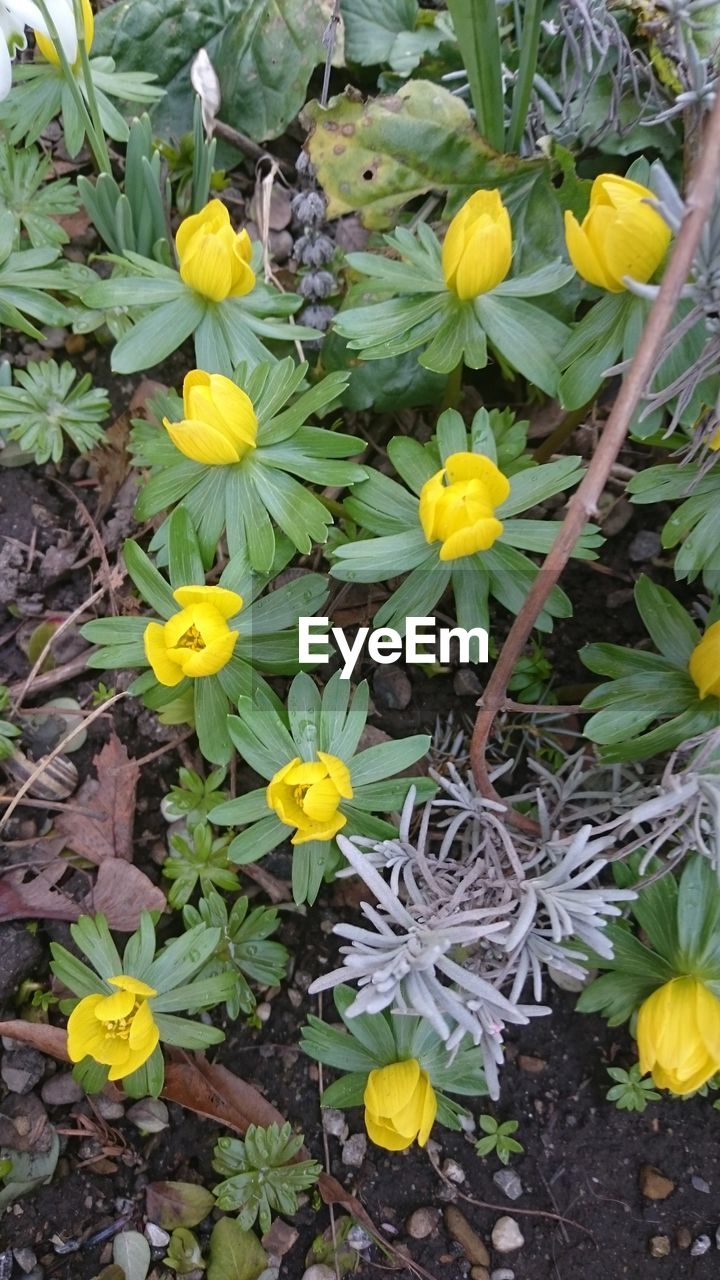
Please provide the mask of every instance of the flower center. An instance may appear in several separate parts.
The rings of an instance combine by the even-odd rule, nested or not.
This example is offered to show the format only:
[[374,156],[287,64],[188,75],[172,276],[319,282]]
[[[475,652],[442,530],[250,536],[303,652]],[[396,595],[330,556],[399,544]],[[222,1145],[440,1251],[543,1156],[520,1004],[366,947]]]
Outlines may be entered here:
[[105,1030],[105,1034],[111,1037],[117,1038],[128,1039],[131,1028],[132,1018],[137,1009],[137,1004],[130,1015],[131,1016],[112,1021],[104,1024]]
[[176,647],[190,649],[194,651],[198,651],[202,650],[206,647],[205,642],[196,626],[192,625],[179,639]]
[[309,788],[309,784],[299,784],[294,789],[293,793],[294,799],[298,805],[302,808],[306,794]]

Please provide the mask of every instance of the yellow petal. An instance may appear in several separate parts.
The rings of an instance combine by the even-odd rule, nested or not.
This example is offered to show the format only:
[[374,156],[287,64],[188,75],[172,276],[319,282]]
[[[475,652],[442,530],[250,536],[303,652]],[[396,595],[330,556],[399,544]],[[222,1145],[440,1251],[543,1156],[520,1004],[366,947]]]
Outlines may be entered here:
[[183,256],[187,251],[192,241],[198,233],[202,234],[219,232],[225,226],[230,226],[230,216],[226,206],[220,200],[212,199],[198,213],[187,217],[181,222],[176,235],[176,248],[181,261]]
[[416,1059],[412,1058],[373,1070],[369,1074],[364,1093],[364,1104],[374,1114],[381,1117],[390,1118],[402,1110],[412,1096],[420,1079],[420,1066]]
[[702,983],[698,981],[696,995],[696,1009],[695,1014],[698,1027],[708,1056],[714,1060],[716,1070],[720,1070],[720,1000]]
[[445,464],[445,471],[450,482],[474,479],[481,480],[493,505],[497,506],[506,500],[510,493],[510,483],[504,474],[491,459],[484,455],[467,451],[452,454],[447,457]]
[[95,1011],[97,1005],[103,997],[99,994],[88,996],[80,1000],[69,1017],[67,1027],[67,1042],[68,1054],[72,1062],[79,1062],[90,1052],[88,1045],[93,1044],[101,1030]]
[[325,823],[332,820],[337,811],[340,798],[336,788],[331,779],[328,777],[311,785],[305,795],[302,806],[306,816],[314,822]]
[[214,302],[222,302],[229,294],[233,284],[231,256],[220,238],[213,234],[195,237],[181,260],[180,275],[183,282],[200,295]]
[[158,991],[140,980],[128,975],[122,974],[115,977],[109,978],[107,980],[109,984],[123,990],[129,991],[133,993],[147,998],[156,996]]
[[421,1085],[423,1093],[420,1125],[417,1140],[420,1146],[425,1146],[437,1114],[437,1097],[426,1072],[421,1070]]
[[144,634],[144,648],[146,657],[158,682],[167,687],[172,687],[178,684],[183,678],[182,668],[168,655],[165,634],[165,628],[160,624],[151,621],[146,628]]
[[217,586],[190,585],[177,588],[173,593],[173,597],[183,608],[197,604],[211,605],[225,619],[229,619],[239,612],[243,606],[243,598],[237,593],[228,589]]
[[266,790],[266,802],[271,809],[275,811],[281,822],[291,827],[297,828],[299,824],[305,822],[305,814],[295,797],[294,790],[283,783],[270,782]]
[[217,466],[222,465],[231,465],[239,461],[241,456],[235,443],[227,434],[199,420],[185,419],[174,424],[164,417],[163,424],[174,446],[187,458],[203,465]]
[[159,1040],[159,1031],[153,1017],[151,1007],[144,999],[132,1020],[129,1037],[129,1045],[132,1052],[143,1052],[148,1056],[152,1053]]
[[[233,251],[234,255],[232,263],[232,284],[229,296],[235,297],[248,295],[254,288],[256,283],[256,276],[249,263],[245,259],[242,251],[238,244],[240,237],[236,237],[236,243]],[[248,235],[244,231],[240,234]]]
[[315,840],[322,841],[332,840],[347,823],[347,817],[338,810],[326,823],[317,823],[304,816],[302,823],[299,823],[296,833],[291,839],[291,844],[295,846]]
[[346,764],[338,757],[318,750],[317,755],[327,769],[328,773],[340,796],[347,799],[353,798],[353,791],[350,772]]
[[652,277],[664,258],[671,238],[671,230],[660,215],[647,205],[641,203],[624,209],[617,213],[603,246],[603,260],[607,272],[620,283],[627,276],[644,284]]
[[294,770],[297,765],[301,763],[300,757],[296,757],[280,768],[273,776],[270,782],[270,786],[284,782],[289,774]]
[[600,174],[594,180],[591,192],[590,207],[600,204],[608,204],[618,210],[629,204],[634,204],[646,198],[653,198],[653,192],[646,187],[630,179],[613,174]]
[[176,648],[184,635],[194,626],[197,630],[196,613],[199,605],[194,604],[186,607],[171,616],[164,625],[164,641],[174,661],[180,661],[176,655]]
[[439,555],[440,561],[450,561],[490,549],[503,532],[503,523],[494,517],[488,517],[478,521],[474,524],[452,534],[443,542]]
[[394,1151],[404,1150],[411,1146],[413,1139],[397,1133],[392,1127],[376,1118],[366,1108],[365,1115],[365,1124],[368,1135],[375,1145],[387,1150]]
[[507,210],[503,209],[501,217],[496,221],[484,219],[473,230],[456,272],[454,289],[461,300],[469,300],[494,289],[506,276],[510,268],[512,257],[512,236],[509,216]]
[[709,626],[692,652],[688,667],[689,673],[697,688],[701,700],[709,696],[720,697],[720,621]]
[[431,543],[438,538],[437,528],[439,509],[444,487],[443,482],[444,470],[437,471],[423,486],[420,495],[418,512],[421,525],[427,542]]
[[566,211],[564,216],[565,238],[569,257],[578,274],[589,283],[612,292],[619,292],[625,287],[618,284],[605,270],[591,243],[585,230],[570,211]]
[[127,1017],[135,1007],[135,998],[132,992],[125,990],[119,990],[113,994],[101,998],[95,1008],[95,1017],[103,1023],[114,1022]]
[[327,776],[327,767],[320,760],[308,762],[298,760],[285,776],[289,786],[308,786],[320,781]]
[[193,371],[186,376],[183,388],[184,410],[187,419],[205,423],[227,437],[236,448],[240,456],[250,447],[254,447],[257,434],[257,421],[251,400],[244,391],[230,379],[221,375],[208,375],[200,371]]
[[195,651],[187,649],[183,652],[188,655],[184,661],[183,668],[185,675],[191,678],[205,677],[215,674],[227,664],[232,656],[238,637],[238,633],[226,627],[225,632],[211,640],[204,649]]

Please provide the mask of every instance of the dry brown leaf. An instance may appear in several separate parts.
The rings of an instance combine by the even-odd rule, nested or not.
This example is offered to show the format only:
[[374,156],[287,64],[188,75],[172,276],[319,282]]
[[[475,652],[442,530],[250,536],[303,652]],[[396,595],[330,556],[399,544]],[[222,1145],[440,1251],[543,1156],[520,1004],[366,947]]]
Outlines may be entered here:
[[87,455],[88,460],[93,464],[96,471],[98,483],[98,494],[95,512],[95,520],[99,521],[108,509],[126,477],[130,467],[130,456],[127,449],[130,426],[130,414],[122,413],[105,433],[102,445],[95,446]]
[[49,1056],[64,1061],[69,1061],[67,1050],[67,1035],[64,1029],[41,1023],[35,1023],[23,1020],[8,1020],[0,1022],[0,1035],[28,1045]]
[[254,1087],[223,1066],[209,1063],[202,1055],[188,1055],[184,1061],[167,1063],[163,1097],[236,1131],[243,1135],[250,1124],[265,1126],[275,1123],[282,1125],[286,1118]]
[[132,932],[139,927],[140,915],[143,910],[154,911],[163,911],[166,904],[165,894],[144,873],[133,865],[119,859],[108,859],[100,864],[94,886],[87,895],[82,909],[86,912],[102,912],[106,917],[110,928],[122,932]]
[[41,918],[68,921],[77,920],[81,912],[79,904],[56,886],[67,869],[65,864],[56,862],[36,873],[26,867],[10,869],[0,880],[0,922],[29,918]]
[[76,794],[78,807],[93,811],[92,818],[74,810],[61,813],[56,820],[55,829],[74,852],[98,865],[108,858],[132,859],[133,823],[135,808],[135,794],[140,770],[130,759],[124,746],[114,733],[93,760],[97,775],[97,779],[87,779]]

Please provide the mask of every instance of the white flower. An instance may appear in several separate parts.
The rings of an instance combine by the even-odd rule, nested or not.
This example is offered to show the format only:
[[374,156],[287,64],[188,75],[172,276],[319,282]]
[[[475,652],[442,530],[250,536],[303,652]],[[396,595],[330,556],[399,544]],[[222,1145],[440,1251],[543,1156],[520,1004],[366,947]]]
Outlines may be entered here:
[[[32,0],[0,0],[0,100],[6,98],[12,86],[12,61],[17,50],[26,48],[25,27],[29,27],[50,38],[51,33],[40,9]],[[72,0],[46,0],[48,11],[56,29],[65,54],[71,65],[76,61],[78,50],[78,42]]]

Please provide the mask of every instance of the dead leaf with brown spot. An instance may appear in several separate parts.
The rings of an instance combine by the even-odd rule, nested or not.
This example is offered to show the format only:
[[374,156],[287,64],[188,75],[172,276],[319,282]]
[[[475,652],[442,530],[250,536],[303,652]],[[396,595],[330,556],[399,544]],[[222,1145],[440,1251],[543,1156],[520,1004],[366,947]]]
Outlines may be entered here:
[[[114,733],[93,760],[98,777],[85,779],[78,792],[76,807],[59,815],[55,823],[55,831],[64,838],[66,845],[77,854],[98,865],[106,859],[118,858],[130,861],[132,857],[135,796],[140,770],[130,759],[125,746]],[[93,816],[78,812],[77,809],[91,810]]]

